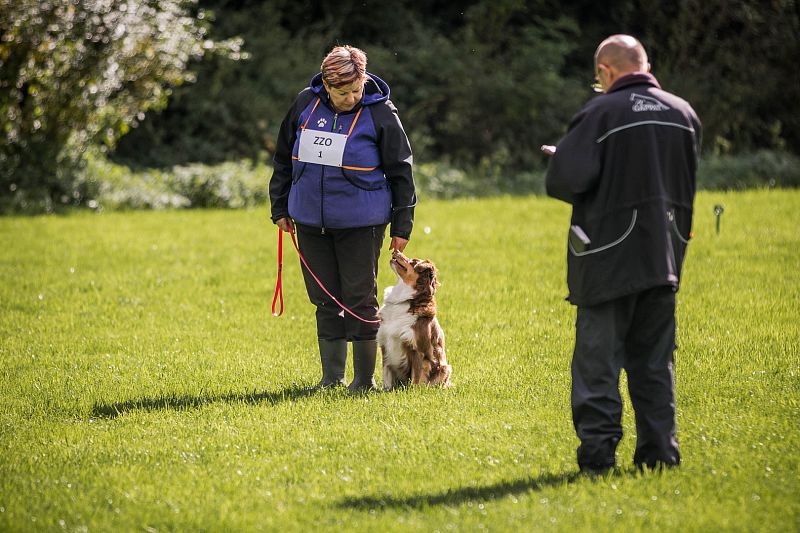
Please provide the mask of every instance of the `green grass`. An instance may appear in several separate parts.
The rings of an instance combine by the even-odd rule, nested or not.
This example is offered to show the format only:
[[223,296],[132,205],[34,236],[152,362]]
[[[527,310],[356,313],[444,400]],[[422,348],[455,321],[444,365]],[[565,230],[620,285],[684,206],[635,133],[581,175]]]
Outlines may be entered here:
[[[320,376],[312,308],[305,295],[296,255],[289,247],[284,271],[287,313],[276,319],[269,312],[276,267],[276,231],[265,210],[140,212],[0,219],[0,383],[0,531],[307,530],[315,527],[372,531],[562,530],[567,531],[784,531],[800,529],[800,413],[799,256],[800,190],[700,194],[679,304],[676,362],[679,434],[685,464],[667,473],[639,475],[631,469],[635,427],[626,393],[625,436],[617,453],[623,472],[598,479],[575,477],[575,439],[569,409],[569,370],[575,310],[565,302],[565,234],[569,210],[565,204],[538,197],[420,203],[409,254],[433,258],[442,273],[438,305],[456,385],[450,390],[413,389],[357,397],[340,391],[308,394]],[[725,204],[720,236],[715,235],[713,204]],[[380,290],[393,279],[383,261]]]

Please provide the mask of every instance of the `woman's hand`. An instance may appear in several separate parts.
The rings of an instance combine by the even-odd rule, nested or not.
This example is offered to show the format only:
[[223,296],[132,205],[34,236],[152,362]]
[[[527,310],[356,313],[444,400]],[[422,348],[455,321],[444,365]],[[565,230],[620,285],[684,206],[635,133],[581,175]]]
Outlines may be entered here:
[[391,237],[390,250],[395,250],[401,252],[404,250],[408,243],[408,240],[397,236]]
[[291,218],[287,217],[276,220],[276,225],[283,231],[290,233],[294,233],[295,229],[294,228],[294,224]]

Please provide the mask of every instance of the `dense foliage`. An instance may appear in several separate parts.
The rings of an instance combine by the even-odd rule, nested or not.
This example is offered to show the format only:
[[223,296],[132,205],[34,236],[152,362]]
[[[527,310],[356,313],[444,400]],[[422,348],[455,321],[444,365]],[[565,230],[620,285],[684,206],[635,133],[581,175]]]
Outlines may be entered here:
[[[413,1],[342,0],[332,3],[307,0],[0,0],[0,114],[3,118],[0,151],[0,210],[49,210],[60,204],[82,204],[98,197],[99,188],[78,169],[88,146],[111,147],[113,160],[133,167],[168,168],[199,163],[217,165],[230,160],[268,161],[274,151],[277,129],[296,93],[309,83],[325,53],[335,44],[351,43],[367,50],[370,70],[388,82],[413,146],[421,183],[439,196],[539,190],[545,160],[537,148],[561,137],[572,114],[591,96],[592,56],[597,43],[610,33],[627,32],[639,36],[647,47],[654,72],[664,87],[691,101],[704,123],[704,150],[708,158],[765,150],[800,155],[800,84],[795,83],[794,60],[800,56],[800,17],[795,0],[699,1],[619,0],[602,5],[591,1],[519,0]],[[763,172],[738,183],[762,183],[769,179]],[[715,187],[733,186],[722,174]]]
[[[273,168],[266,162],[254,162],[245,159],[214,164],[193,163],[165,168],[133,168],[111,162],[101,154],[93,152],[86,157],[87,163],[78,174],[75,185],[89,194],[88,206],[98,210],[196,208],[201,207],[234,208],[264,206],[268,197],[268,183]],[[710,155],[701,160],[697,178],[698,188],[706,190],[735,190],[755,188],[800,188],[800,158],[783,152],[759,151],[752,153],[733,155]],[[420,199],[426,201],[433,198],[483,197],[501,195],[544,194],[544,169],[509,175],[490,169],[480,176],[444,162],[423,162],[416,165],[415,178]]]
[[92,192],[91,208],[101,210],[193,208],[213,207],[218,208],[238,208],[264,205],[268,197],[268,178],[272,171],[262,163],[254,165],[246,160],[231,161],[213,165],[195,163],[163,169],[150,168],[133,171],[126,166],[115,164],[94,152],[87,157],[87,164],[79,174],[78,182]]
[[706,152],[729,153],[763,148],[785,150],[800,154],[800,85],[797,81],[796,64],[800,51],[800,5],[794,0],[749,0],[733,2],[721,0],[684,0],[677,2],[663,2],[659,0],[637,0],[638,9],[628,8],[624,17],[636,34],[641,36],[654,58],[653,69],[667,88],[687,98],[697,110],[703,122]]
[[343,0],[332,4],[301,0],[242,1],[202,0],[202,4],[216,14],[212,33],[222,38],[241,35],[251,59],[235,64],[216,59],[197,65],[198,84],[177,89],[164,113],[150,114],[140,128],[122,140],[116,157],[131,164],[164,165],[272,155],[276,130],[295,94],[306,85],[331,45],[350,42],[367,50],[370,70],[387,80],[420,162],[441,161],[482,176],[497,171],[512,175],[544,166],[537,146],[558,140],[572,115],[592,94],[588,88],[593,79],[592,56],[597,43],[610,33],[627,32],[640,36],[648,49],[653,70],[665,88],[681,95],[694,104],[705,126],[705,151],[720,154],[762,149],[800,151],[800,84],[794,83],[794,58],[800,57],[798,8],[793,0],[727,2],[723,0],[687,0],[666,3],[655,0],[629,0],[600,5],[586,0],[565,3],[546,0],[475,0],[459,2],[387,2]]
[[192,78],[187,70],[188,63],[224,46],[236,52],[237,41],[217,44],[206,37],[207,29],[201,22],[202,12],[190,14],[190,4],[182,0],[105,0],[101,1],[65,0],[0,0],[0,115],[3,124],[0,148],[0,201],[6,206],[52,209],[54,203],[80,203],[87,194],[75,184],[76,169],[86,148],[97,143],[110,146],[149,110],[161,107],[167,102],[168,88]]

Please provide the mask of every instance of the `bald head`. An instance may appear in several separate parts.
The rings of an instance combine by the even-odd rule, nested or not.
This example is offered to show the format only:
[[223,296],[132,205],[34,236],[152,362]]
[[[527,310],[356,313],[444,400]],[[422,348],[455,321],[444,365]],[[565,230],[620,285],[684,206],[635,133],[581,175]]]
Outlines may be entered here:
[[602,42],[598,47],[595,54],[595,70],[601,64],[611,67],[621,74],[633,72],[649,71],[647,55],[643,46],[637,39],[629,35],[617,34],[609,37]]

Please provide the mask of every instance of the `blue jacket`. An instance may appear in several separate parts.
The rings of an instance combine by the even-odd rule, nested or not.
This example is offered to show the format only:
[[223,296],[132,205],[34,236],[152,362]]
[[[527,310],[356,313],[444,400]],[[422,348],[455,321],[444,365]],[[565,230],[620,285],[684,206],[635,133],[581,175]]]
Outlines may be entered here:
[[[321,75],[317,74],[311,81],[311,85],[299,94],[282,124],[274,157],[274,170],[270,188],[273,221],[289,216],[299,223],[324,228],[351,228],[392,223],[390,235],[409,239],[413,223],[413,207],[416,199],[412,171],[411,149],[396,110],[389,99],[389,88],[385,81],[369,73],[361,102],[350,111],[338,115],[330,106]],[[302,162],[298,157],[300,136],[304,129],[338,133],[348,135],[341,167]]]

